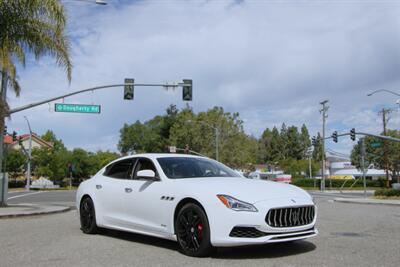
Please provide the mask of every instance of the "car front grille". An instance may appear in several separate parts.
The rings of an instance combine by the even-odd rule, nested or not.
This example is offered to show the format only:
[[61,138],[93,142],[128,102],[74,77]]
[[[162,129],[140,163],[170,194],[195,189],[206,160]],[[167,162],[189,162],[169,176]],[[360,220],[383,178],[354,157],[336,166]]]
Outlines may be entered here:
[[300,207],[291,207],[271,209],[267,214],[265,220],[268,225],[272,227],[276,227],[280,228],[285,227],[293,227],[307,225],[313,222],[315,214],[315,206],[302,206]]
[[262,232],[253,227],[234,227],[231,231],[229,235],[230,237],[247,238],[256,238],[260,237],[265,236],[268,234],[263,232]]

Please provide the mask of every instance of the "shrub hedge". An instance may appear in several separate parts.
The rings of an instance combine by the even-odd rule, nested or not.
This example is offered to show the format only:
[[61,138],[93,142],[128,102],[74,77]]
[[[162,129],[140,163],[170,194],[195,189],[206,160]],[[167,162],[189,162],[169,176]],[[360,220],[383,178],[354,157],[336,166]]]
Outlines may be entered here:
[[12,180],[14,181],[9,181],[8,184],[8,188],[24,188],[26,185],[26,181],[22,180],[16,180],[18,181]]
[[398,189],[378,189],[377,191],[376,189],[374,195],[377,196],[394,197],[400,197],[400,190]]
[[[295,179],[292,179],[292,184],[301,187],[313,187],[314,185],[314,179],[306,178],[299,178]],[[325,184],[327,188],[332,184],[332,187],[339,188],[341,187],[346,180],[344,179],[326,179]],[[366,186],[369,187],[385,187],[386,183],[386,180],[366,180]],[[344,188],[348,188],[354,183],[354,179],[347,179],[347,181],[345,184]],[[362,179],[359,179],[353,187],[362,187],[363,183]],[[317,178],[316,183],[316,185],[319,189],[321,181],[322,180],[318,179]]]

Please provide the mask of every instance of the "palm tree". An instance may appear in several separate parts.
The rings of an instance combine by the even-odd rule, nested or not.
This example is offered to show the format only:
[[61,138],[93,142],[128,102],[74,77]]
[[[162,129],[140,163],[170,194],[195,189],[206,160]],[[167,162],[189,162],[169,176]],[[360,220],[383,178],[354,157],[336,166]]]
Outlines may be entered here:
[[[71,79],[72,64],[70,60],[69,51],[69,42],[65,33],[66,19],[66,15],[63,5],[57,0],[0,0],[0,61],[1,83],[0,112],[0,172],[1,174],[3,155],[3,145],[4,119],[8,112],[8,107],[6,99],[7,88],[12,89],[18,97],[21,89],[18,80],[16,62],[24,66],[26,55],[33,55],[37,60],[42,56],[48,55],[55,58],[59,66],[65,70],[69,83]],[[1,199],[1,191],[0,193],[0,206],[4,204],[4,199]]]

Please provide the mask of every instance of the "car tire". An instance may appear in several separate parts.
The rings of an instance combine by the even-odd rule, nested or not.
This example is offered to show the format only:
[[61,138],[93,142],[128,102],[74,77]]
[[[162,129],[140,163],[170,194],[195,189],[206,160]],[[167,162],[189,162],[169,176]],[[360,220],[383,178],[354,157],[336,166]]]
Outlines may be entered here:
[[81,230],[86,234],[94,234],[98,233],[99,229],[97,226],[95,209],[94,204],[91,198],[90,197],[86,197],[81,201],[80,208],[80,216]]
[[188,203],[181,208],[178,213],[177,217],[175,221],[175,231],[180,249],[182,253],[188,256],[195,257],[204,257],[208,256],[213,252],[213,248],[210,241],[210,229],[208,220],[205,212],[202,208],[197,205],[193,203]]

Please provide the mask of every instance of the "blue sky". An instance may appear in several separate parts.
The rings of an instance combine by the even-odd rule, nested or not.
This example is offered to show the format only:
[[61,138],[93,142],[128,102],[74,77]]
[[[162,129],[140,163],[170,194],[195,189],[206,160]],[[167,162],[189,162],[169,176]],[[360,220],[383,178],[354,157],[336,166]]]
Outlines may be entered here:
[[[305,123],[313,135],[321,129],[320,101],[328,99],[330,108],[328,112],[327,133],[348,131],[352,128],[373,133],[381,132],[382,122],[376,111],[383,107],[396,107],[396,97],[388,94],[378,94],[367,98],[369,92],[383,88],[400,92],[400,2],[393,1],[153,1],[109,1],[107,7],[72,1],[65,1],[69,17],[68,33],[72,39],[73,80],[69,86],[65,75],[50,58],[43,58],[39,61],[29,60],[25,69],[18,68],[22,91],[19,99],[8,93],[11,108],[50,97],[98,85],[120,83],[126,78],[135,78],[135,82],[169,82],[191,77],[194,83],[194,98],[190,105],[196,111],[203,111],[217,105],[229,111],[240,113],[247,133],[258,137],[266,127],[279,126],[283,123],[300,126]],[[101,104],[102,115],[55,113],[53,103],[15,114],[7,121],[8,129],[23,133],[28,132],[24,116],[28,116],[34,131],[40,134],[51,128],[69,148],[81,147],[94,151],[101,149],[115,150],[119,139],[119,130],[123,124],[146,120],[163,113],[170,103],[184,108],[180,90],[169,92],[159,88],[136,88],[134,101],[122,101],[122,87],[66,98],[65,103]],[[353,144],[348,138],[341,138],[338,144],[328,143],[329,148],[348,154]],[[389,128],[400,128],[400,114],[394,112],[390,115]]]

